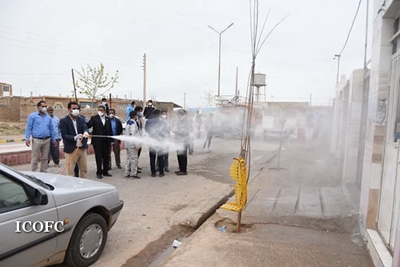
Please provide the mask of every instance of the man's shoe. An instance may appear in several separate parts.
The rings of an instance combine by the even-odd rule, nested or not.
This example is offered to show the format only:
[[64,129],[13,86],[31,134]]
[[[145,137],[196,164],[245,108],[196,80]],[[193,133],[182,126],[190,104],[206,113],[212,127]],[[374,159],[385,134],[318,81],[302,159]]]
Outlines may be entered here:
[[178,175],[187,175],[187,172],[179,171],[181,172],[175,173]]
[[176,174],[182,171],[180,171],[179,169],[179,171],[175,171]]
[[121,165],[116,166],[119,168],[117,169],[122,169]]
[[151,177],[156,177],[156,175],[157,174],[153,173],[152,172]]
[[103,176],[112,177],[112,175],[111,174],[107,172],[108,173],[103,174]]
[[97,177],[98,179],[102,179],[104,177],[100,174],[98,174]]
[[54,164],[54,167],[59,168],[61,166],[58,164]]
[[165,176],[164,173],[160,173],[159,176],[160,177],[164,177]]
[[169,169],[165,169],[165,172],[169,172]]
[[136,171],[139,173],[141,173],[141,171],[139,170]]
[[142,178],[136,175],[131,176],[131,177],[136,179],[140,179]]
[[142,170],[142,168],[141,167],[137,167],[138,170]]
[[129,173],[128,175],[123,176],[126,178],[130,178],[130,177]]

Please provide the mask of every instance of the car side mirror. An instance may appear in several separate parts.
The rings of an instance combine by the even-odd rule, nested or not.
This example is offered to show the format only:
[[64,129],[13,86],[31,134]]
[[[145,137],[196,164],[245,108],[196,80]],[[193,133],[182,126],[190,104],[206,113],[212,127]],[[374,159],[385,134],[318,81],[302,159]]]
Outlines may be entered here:
[[48,198],[47,193],[43,190],[39,188],[37,188],[36,190],[35,188],[34,199],[34,204],[39,205],[44,205],[48,204]]

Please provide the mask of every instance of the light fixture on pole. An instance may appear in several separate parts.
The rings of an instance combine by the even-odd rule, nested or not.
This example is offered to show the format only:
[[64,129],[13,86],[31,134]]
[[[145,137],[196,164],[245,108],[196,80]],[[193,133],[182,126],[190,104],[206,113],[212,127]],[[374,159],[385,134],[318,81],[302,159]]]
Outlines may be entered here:
[[220,76],[221,60],[221,37],[222,33],[223,33],[235,23],[231,23],[229,26],[222,31],[220,32],[216,30],[212,27],[208,25],[208,27],[214,31],[219,34],[219,57],[218,74],[218,98],[220,95]]

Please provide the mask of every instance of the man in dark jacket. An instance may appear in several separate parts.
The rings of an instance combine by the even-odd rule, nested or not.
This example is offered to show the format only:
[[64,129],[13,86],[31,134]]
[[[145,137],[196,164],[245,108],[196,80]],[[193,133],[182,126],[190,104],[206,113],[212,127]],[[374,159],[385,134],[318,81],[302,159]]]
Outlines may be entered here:
[[87,138],[89,135],[87,126],[84,120],[79,117],[79,107],[78,103],[74,102],[69,102],[67,107],[68,109],[69,115],[65,117],[60,120],[60,130],[62,137],[64,145],[64,152],[66,156],[66,161],[68,164],[67,168],[69,176],[74,176],[74,169],[77,164],[79,167],[80,173],[79,177],[86,178],[87,172],[87,154],[86,150],[88,147],[87,142]]
[[[111,151],[115,152],[114,153],[116,165],[119,169],[122,169],[121,164],[120,154],[121,148],[120,149],[121,141],[117,139],[112,139],[111,142],[111,146],[109,158],[109,164],[108,169],[111,170],[112,166],[111,162],[112,160],[111,155]],[[117,118],[115,116],[116,114],[115,109],[110,109],[109,112],[109,116],[111,124],[112,134],[112,136],[115,136],[122,135],[123,131],[123,127],[121,121]]]
[[153,105],[153,104],[152,100],[148,100],[148,103],[144,110],[143,115],[145,119],[150,119],[152,117],[153,113],[153,112],[156,108]]
[[175,136],[177,144],[179,148],[177,151],[177,155],[179,171],[174,172],[178,175],[187,175],[187,153],[190,148],[191,139],[190,134],[192,130],[192,122],[186,116],[186,110],[182,109],[178,111],[178,117],[179,119],[176,125],[175,131]]
[[149,147],[150,164],[151,172],[151,176],[154,177],[156,176],[156,158],[158,162],[159,172],[159,176],[162,177],[164,176],[164,160],[165,148],[161,147],[164,140],[165,142],[167,131],[167,127],[166,122],[160,119],[161,111],[157,109],[153,111],[152,118],[148,120],[145,125],[145,129],[151,138],[155,139],[155,144],[150,144]]
[[106,111],[104,106],[100,105],[98,108],[98,115],[92,116],[88,123],[88,128],[93,127],[92,135],[93,135],[91,143],[94,149],[97,169],[96,174],[98,179],[102,179],[104,175],[105,176],[113,176],[108,172],[108,168],[110,149],[110,138],[106,137],[112,135],[112,132],[110,120],[106,115]]

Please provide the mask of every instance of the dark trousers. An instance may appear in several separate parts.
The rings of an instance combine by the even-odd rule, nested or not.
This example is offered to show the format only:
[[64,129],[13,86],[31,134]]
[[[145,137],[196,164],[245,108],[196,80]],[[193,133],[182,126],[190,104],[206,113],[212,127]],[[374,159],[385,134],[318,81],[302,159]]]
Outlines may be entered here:
[[[168,152],[163,155],[164,161],[164,170],[169,170],[168,166],[169,167],[168,161],[169,157],[169,153]],[[157,168],[159,168],[160,170],[159,165],[158,159],[157,158],[156,163]]]
[[111,153],[113,150],[115,158],[116,166],[121,166],[120,152],[121,150],[120,146],[121,142],[120,140],[114,139],[113,142],[113,144],[110,149],[109,160],[108,170],[109,168],[110,170],[112,165],[111,163],[112,159],[111,157]]
[[177,158],[180,172],[187,172],[187,151],[189,148],[189,144],[185,144],[187,145],[184,145],[184,149],[182,150],[178,150],[177,153]]
[[79,177],[79,167],[77,163],[76,164],[74,169],[74,173],[75,177]]
[[95,159],[97,168],[96,175],[104,174],[108,173],[108,167],[110,150],[110,146],[109,142],[104,142],[104,140],[101,144],[97,145],[93,145],[94,150],[95,154]]
[[165,173],[164,172],[164,154],[163,154],[152,148],[149,148],[150,163],[151,173],[154,174],[156,173],[156,160],[158,161],[158,165],[160,173],[161,174]]
[[[52,158],[54,163],[57,164],[59,164],[60,160],[60,153],[59,146],[55,147],[53,142],[50,142],[50,148],[48,158],[48,163],[50,163],[50,158]],[[59,145],[59,142],[58,143]]]

